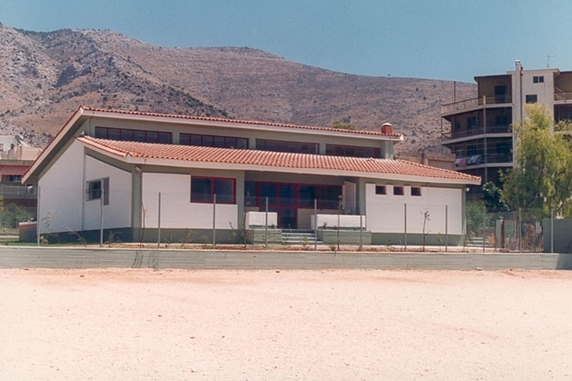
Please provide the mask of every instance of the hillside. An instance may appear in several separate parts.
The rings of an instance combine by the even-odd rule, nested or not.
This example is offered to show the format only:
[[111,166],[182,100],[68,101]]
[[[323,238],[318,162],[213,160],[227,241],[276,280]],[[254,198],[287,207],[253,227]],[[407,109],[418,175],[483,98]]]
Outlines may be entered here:
[[[329,126],[335,121],[349,122],[359,129],[374,130],[386,121],[392,123],[397,132],[403,133],[406,139],[399,151],[433,151],[438,147],[441,128],[440,105],[453,99],[453,82],[436,80],[359,76],[330,71],[289,61],[266,52],[248,48],[165,48],[144,43],[110,31],[92,30],[64,30],[42,33],[17,30],[0,24],[0,129],[2,134],[20,133],[35,146],[43,146],[80,104],[96,107],[257,120],[275,122]],[[457,83],[457,99],[475,96],[476,84]]]

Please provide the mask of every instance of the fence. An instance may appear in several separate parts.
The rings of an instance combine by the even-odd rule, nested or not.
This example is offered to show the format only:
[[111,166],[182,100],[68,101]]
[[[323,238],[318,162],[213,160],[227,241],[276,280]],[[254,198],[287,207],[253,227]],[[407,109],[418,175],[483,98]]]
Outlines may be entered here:
[[[483,249],[488,248],[497,251],[540,252],[547,251],[546,247],[550,247],[550,252],[553,252],[554,242],[554,236],[545,237],[544,231],[546,223],[554,221],[553,217],[547,220],[543,219],[542,212],[536,209],[520,209],[510,212],[490,212],[482,204],[477,204],[481,210],[469,206],[467,209],[467,241],[473,242],[473,246],[481,245]],[[545,243],[546,238],[551,241]]]
[[86,201],[82,215],[75,221],[81,221],[81,225],[69,228],[69,218],[58,212],[43,210],[39,219],[41,236],[36,232],[37,244],[48,242],[98,242],[101,246],[119,241],[161,245],[174,245],[199,244],[205,248],[213,248],[225,244],[242,244],[299,246],[309,250],[320,245],[322,249],[339,250],[341,245],[352,247],[359,250],[366,246],[383,246],[404,250],[438,246],[446,252],[450,247],[462,245],[465,232],[464,218],[460,202],[456,205],[429,204],[429,192],[421,194],[421,189],[395,196],[379,195],[375,186],[370,189],[368,204],[356,202],[355,195],[342,195],[325,186],[313,198],[311,192],[317,189],[300,189],[298,197],[291,197],[285,192],[278,192],[271,196],[245,197],[241,200],[234,196],[210,194],[203,200],[189,199],[189,191],[148,192],[143,196],[142,211],[139,222],[125,218],[131,214],[131,201],[115,202],[117,196],[113,195],[108,206],[103,194],[97,199]]

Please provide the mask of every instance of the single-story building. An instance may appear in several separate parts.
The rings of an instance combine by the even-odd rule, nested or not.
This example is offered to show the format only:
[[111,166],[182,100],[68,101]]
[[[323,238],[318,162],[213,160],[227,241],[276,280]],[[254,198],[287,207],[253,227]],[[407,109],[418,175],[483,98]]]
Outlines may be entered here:
[[406,228],[409,243],[437,242],[447,233],[450,244],[462,242],[465,232],[465,192],[467,185],[479,185],[480,178],[457,172],[394,159],[393,147],[404,138],[387,124],[377,131],[364,131],[273,123],[80,107],[68,120],[23,177],[23,182],[38,184],[38,234],[61,239],[80,236],[94,240],[104,230],[106,239],[111,234],[124,242],[155,241],[160,230],[163,241],[210,242],[214,225],[218,242],[239,242],[240,232],[268,225],[278,230],[359,228],[368,232],[372,244],[399,243]]

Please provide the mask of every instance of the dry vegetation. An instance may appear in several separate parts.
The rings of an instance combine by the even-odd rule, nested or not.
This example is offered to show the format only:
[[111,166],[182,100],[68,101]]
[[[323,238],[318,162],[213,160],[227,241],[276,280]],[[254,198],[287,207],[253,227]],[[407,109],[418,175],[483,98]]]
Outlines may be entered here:
[[[41,133],[54,134],[80,104],[97,107],[258,120],[276,122],[329,126],[336,121],[353,124],[358,129],[377,129],[384,122],[391,122],[406,138],[401,151],[433,151],[438,150],[441,124],[439,116],[440,105],[451,101],[453,96],[453,82],[419,79],[359,76],[334,72],[289,61],[266,52],[247,48],[165,48],[144,43],[110,31],[80,30],[63,30],[45,33],[22,31],[0,25],[0,63],[3,68],[0,77],[0,129],[5,133],[20,132],[35,145],[44,145],[49,136]],[[473,97],[477,86],[473,84],[457,83],[457,98]]]

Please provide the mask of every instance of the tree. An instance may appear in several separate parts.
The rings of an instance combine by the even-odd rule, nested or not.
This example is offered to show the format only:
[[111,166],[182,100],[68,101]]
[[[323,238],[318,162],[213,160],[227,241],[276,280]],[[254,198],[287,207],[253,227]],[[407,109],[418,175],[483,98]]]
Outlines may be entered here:
[[336,120],[336,121],[333,122],[333,126],[331,127],[338,129],[351,130],[355,130],[355,126],[348,122],[344,122]]
[[483,201],[484,201],[488,211],[493,212],[505,212],[509,211],[508,205],[503,201],[502,196],[502,189],[497,186],[494,182],[489,181],[483,185]]
[[3,227],[7,227],[13,229],[18,228],[19,223],[22,222],[28,221],[33,217],[30,213],[24,209],[10,202],[6,207],[0,209],[0,222]]
[[572,217],[572,125],[568,123],[559,123],[555,125],[552,117],[546,107],[535,104],[525,106],[527,117],[523,122],[514,126],[516,135],[515,156],[516,166],[503,179],[502,199],[512,208],[532,208],[541,210],[544,217],[549,217],[552,210],[556,216]]

